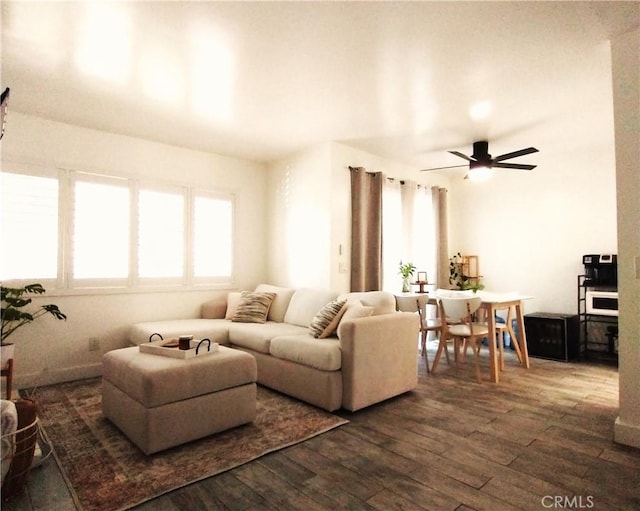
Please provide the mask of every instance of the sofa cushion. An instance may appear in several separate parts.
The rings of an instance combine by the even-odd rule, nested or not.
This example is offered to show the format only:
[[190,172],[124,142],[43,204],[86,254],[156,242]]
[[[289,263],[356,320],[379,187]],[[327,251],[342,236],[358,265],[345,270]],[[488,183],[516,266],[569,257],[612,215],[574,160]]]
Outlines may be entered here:
[[308,334],[300,335],[286,335],[273,338],[271,342],[269,352],[272,356],[317,369],[325,371],[336,371],[341,369],[341,355],[340,342],[335,338],[317,339]]
[[362,304],[359,300],[354,300],[347,303],[346,311],[343,314],[339,324],[337,328],[337,335],[339,339],[342,339],[342,325],[347,322],[351,320],[361,318],[368,317],[372,315],[374,311],[374,306],[366,306]]
[[264,324],[248,323],[231,323],[229,331],[229,341],[231,344],[268,354],[271,340],[275,337],[283,335],[307,334],[309,329],[289,324],[268,321]]
[[392,313],[396,311],[396,304],[394,295],[391,293],[383,291],[370,291],[368,292],[353,292],[341,295],[337,298],[342,299],[346,299],[347,301],[358,300],[365,306],[374,306],[373,315]]
[[229,340],[228,335],[230,322],[223,319],[202,319],[184,319],[146,322],[134,324],[130,327],[129,334],[129,342],[134,345],[138,345],[149,341],[149,337],[154,333],[158,333],[165,339],[176,337],[183,335],[193,335],[195,339],[209,338],[212,342],[216,342],[223,345],[229,344]]
[[253,323],[265,323],[271,303],[275,297],[275,293],[259,293],[246,291],[242,291],[241,295],[241,299],[232,318],[232,322]]
[[308,327],[318,311],[328,303],[336,298],[337,293],[330,291],[306,288],[302,288],[295,291],[292,297],[283,321],[287,323],[304,327]]
[[283,322],[288,307],[295,290],[292,288],[287,288],[275,286],[267,284],[259,284],[254,291],[258,292],[268,292],[275,293],[275,297],[268,312],[267,320],[279,322]]
[[226,292],[219,293],[213,298],[208,301],[203,303],[201,307],[201,318],[208,319],[224,319],[227,307],[228,297]]
[[238,306],[241,300],[242,293],[240,291],[236,292],[229,292],[227,297],[227,301],[225,314],[224,319],[231,320],[235,314]]
[[347,300],[333,300],[326,305],[315,315],[310,324],[309,328],[311,335],[315,338],[325,338],[330,336],[334,333],[343,314],[346,308]]

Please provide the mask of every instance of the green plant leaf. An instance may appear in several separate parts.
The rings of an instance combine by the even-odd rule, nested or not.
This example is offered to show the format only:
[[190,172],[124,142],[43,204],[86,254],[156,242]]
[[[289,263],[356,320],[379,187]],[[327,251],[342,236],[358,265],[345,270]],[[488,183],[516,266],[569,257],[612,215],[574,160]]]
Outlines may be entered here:
[[27,312],[22,311],[15,309],[2,309],[2,320],[3,324],[10,321],[33,321],[33,315]]
[[25,306],[32,302],[32,299],[27,299],[12,297],[6,297],[5,300],[7,304],[11,307],[20,308]]
[[32,303],[32,299],[21,297],[26,293],[41,295],[46,292],[44,288],[40,283],[33,283],[21,288],[12,288],[0,286],[0,291],[2,302],[1,337],[3,342],[19,328],[46,314],[51,314],[56,320],[66,320],[67,316],[61,312],[57,305],[53,304],[49,304],[41,306],[34,311],[25,311],[24,308]]
[[47,312],[53,315],[56,319],[61,320],[66,320],[67,316],[59,310],[58,306],[57,306],[53,304],[48,304],[41,307]]
[[34,283],[34,284],[25,285],[24,290],[29,293],[39,294],[43,294],[45,293],[45,289],[42,285],[38,283]]

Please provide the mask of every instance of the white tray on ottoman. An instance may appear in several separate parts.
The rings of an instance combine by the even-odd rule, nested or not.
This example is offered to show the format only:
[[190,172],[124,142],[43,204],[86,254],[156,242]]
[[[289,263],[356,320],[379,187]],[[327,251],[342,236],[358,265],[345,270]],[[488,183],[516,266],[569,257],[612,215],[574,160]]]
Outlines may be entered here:
[[168,340],[152,341],[139,345],[139,351],[147,353],[181,359],[187,359],[199,356],[203,356],[216,353],[220,344],[211,342],[206,340],[190,340],[190,349],[184,350],[171,346],[167,346],[168,343],[172,344],[174,340]]
[[102,405],[103,413],[145,453],[150,454],[253,421],[256,415],[256,386],[257,370],[255,358],[242,351],[219,346],[217,352],[207,356],[187,359],[179,359],[140,352],[136,346],[110,351],[103,356],[103,374]]

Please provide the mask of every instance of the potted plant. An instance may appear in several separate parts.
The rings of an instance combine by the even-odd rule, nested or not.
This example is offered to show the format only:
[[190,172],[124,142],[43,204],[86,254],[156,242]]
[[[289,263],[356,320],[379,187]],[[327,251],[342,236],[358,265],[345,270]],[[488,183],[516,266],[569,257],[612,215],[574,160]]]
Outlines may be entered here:
[[2,364],[3,368],[9,359],[13,358],[13,351],[14,347],[13,343],[6,342],[10,335],[23,326],[32,322],[38,318],[50,313],[56,320],[66,320],[66,315],[60,311],[57,305],[51,304],[43,305],[34,310],[30,311],[26,309],[32,302],[31,298],[24,296],[29,294],[40,295],[46,293],[42,285],[38,283],[34,283],[18,288],[13,288],[1,286],[0,290],[1,304],[1,337],[0,344],[2,352]]
[[467,277],[465,277],[463,270],[463,263],[462,256],[460,252],[456,253],[449,260],[449,283],[456,289],[463,290]]
[[475,293],[479,290],[484,289],[484,285],[481,282],[481,277],[477,276],[472,277],[465,274],[464,269],[464,259],[460,252],[458,252],[449,259],[449,282],[455,289],[462,290],[471,290]]
[[[1,355],[3,374],[6,366],[7,372],[12,372],[13,368],[9,363],[13,356],[14,344],[6,342],[8,338],[18,329],[49,313],[57,320],[66,320],[66,315],[60,311],[57,305],[51,304],[43,305],[31,310],[27,309],[32,302],[31,298],[24,296],[30,294],[39,295],[44,294],[45,290],[41,284],[35,283],[23,287],[13,288],[0,286],[1,304]],[[19,399],[14,402],[18,416],[17,430],[11,442],[13,450],[9,467],[2,482],[1,492],[4,500],[11,498],[20,493],[26,482],[32,463],[37,436],[35,432],[37,427],[37,405],[31,397]],[[9,380],[7,390],[10,392]],[[13,375],[8,375],[8,379]]]
[[411,285],[412,277],[417,267],[412,263],[408,262],[403,264],[402,259],[399,264],[399,273],[402,277],[402,292],[409,292],[411,289]]

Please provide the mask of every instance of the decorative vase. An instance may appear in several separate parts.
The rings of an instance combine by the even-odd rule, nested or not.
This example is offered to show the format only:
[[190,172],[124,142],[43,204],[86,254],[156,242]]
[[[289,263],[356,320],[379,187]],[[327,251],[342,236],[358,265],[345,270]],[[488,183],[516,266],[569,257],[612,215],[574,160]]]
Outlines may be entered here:
[[410,292],[411,290],[411,281],[410,277],[403,277],[402,282],[402,292],[405,293]]

